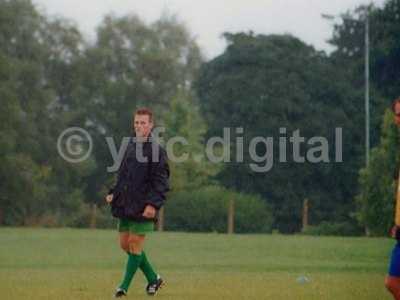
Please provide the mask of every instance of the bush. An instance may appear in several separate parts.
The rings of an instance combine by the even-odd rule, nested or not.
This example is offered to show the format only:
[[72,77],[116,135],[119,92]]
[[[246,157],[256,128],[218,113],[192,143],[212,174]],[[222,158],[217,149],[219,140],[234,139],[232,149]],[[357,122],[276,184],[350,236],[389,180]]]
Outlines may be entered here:
[[362,234],[362,228],[356,225],[349,222],[330,222],[323,221],[319,225],[313,226],[308,226],[303,232],[303,234],[308,235],[315,235],[322,236],[320,235],[341,236],[358,236]]
[[[65,225],[69,227],[86,228],[90,228],[91,223],[93,215],[92,206],[87,204],[82,204],[78,212],[72,217],[68,218]],[[116,228],[117,220],[113,218],[109,210],[108,205],[103,207],[97,208],[95,218],[95,222],[96,228]]]
[[264,200],[257,196],[233,192],[224,188],[216,186],[208,186],[192,191],[184,191],[171,195],[168,200],[165,207],[165,229],[173,231],[215,232],[227,232],[227,227],[228,207],[230,199],[234,199],[235,207],[235,232],[240,233],[252,233],[271,232],[273,218],[272,217],[271,210]]
[[385,236],[393,224],[393,217],[395,208],[394,203],[396,188],[396,183],[393,177],[397,175],[398,170],[396,168],[399,164],[399,158],[398,151],[400,144],[397,127],[393,124],[393,114],[389,109],[385,113],[382,125],[380,144],[371,150],[370,162],[368,167],[361,169],[359,173],[360,192],[356,199],[358,206],[357,216],[360,224],[368,228],[369,234],[373,236]]

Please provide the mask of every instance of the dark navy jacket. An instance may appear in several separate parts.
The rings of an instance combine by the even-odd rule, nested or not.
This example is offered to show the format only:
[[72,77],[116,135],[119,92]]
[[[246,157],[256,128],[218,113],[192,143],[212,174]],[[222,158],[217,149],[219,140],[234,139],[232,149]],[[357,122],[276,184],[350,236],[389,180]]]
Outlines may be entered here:
[[156,218],[150,219],[141,216],[146,205],[151,205],[158,211],[164,204],[166,197],[166,192],[169,191],[169,177],[170,173],[165,150],[150,137],[146,142],[139,142],[135,141],[135,136],[130,140],[118,172],[118,178],[115,187],[109,190],[109,194],[113,194],[113,200],[111,203],[111,211],[114,217],[120,218],[124,218],[140,222],[151,220],[155,222]]

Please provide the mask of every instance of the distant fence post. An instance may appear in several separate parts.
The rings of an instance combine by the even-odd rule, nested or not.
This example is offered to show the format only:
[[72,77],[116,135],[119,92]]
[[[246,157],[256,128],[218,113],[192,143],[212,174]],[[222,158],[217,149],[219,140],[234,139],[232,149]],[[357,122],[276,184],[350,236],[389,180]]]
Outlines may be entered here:
[[228,212],[228,228],[227,233],[229,234],[233,234],[234,232],[234,208],[235,210],[234,203],[234,199],[232,198],[231,197],[229,201]]
[[302,231],[304,232],[306,229],[308,225],[309,213],[309,200],[307,199],[306,198],[303,202],[303,206],[302,223]]
[[97,225],[97,206],[94,202],[92,205],[92,206],[90,222],[90,227],[91,229],[95,229]]
[[365,234],[366,236],[370,236],[370,231],[367,225],[366,225],[364,229],[365,230]]
[[157,223],[157,230],[161,232],[164,230],[164,207],[162,207],[159,211]]

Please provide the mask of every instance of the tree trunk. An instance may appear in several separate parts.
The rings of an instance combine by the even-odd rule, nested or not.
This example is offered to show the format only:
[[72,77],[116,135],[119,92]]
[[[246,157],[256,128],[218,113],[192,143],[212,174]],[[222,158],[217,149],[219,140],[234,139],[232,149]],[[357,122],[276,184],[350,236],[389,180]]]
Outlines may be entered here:
[[234,232],[234,200],[232,199],[229,200],[228,215],[228,224],[227,229],[228,227],[227,233],[229,234],[233,234]]
[[309,200],[307,199],[305,199],[303,203],[303,207],[302,224],[302,231],[304,232],[306,229],[308,225],[309,213]]
[[92,204],[91,216],[90,223],[90,227],[91,229],[95,229],[97,225],[97,206],[96,204]]

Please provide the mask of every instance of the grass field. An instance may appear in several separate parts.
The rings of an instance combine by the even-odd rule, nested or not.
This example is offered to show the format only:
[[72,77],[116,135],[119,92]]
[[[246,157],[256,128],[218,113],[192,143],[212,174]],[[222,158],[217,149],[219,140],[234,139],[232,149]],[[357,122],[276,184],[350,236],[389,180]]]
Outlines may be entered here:
[[[154,233],[148,236],[146,247],[147,255],[168,283],[156,297],[160,299],[185,299],[189,300],[206,299],[332,299],[336,300],[349,299],[391,299],[383,286],[383,281],[391,248],[395,242],[390,239],[318,237],[269,235],[240,235],[169,233]],[[118,247],[116,231],[107,230],[39,229],[0,228],[0,299],[8,300],[19,299],[51,299],[55,300],[110,299],[115,288],[122,275],[126,256]],[[148,299],[144,291],[145,281],[142,273],[137,273],[127,299]]]

